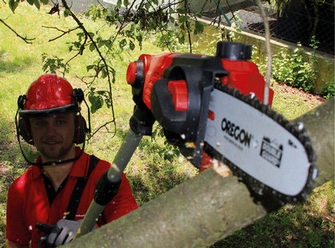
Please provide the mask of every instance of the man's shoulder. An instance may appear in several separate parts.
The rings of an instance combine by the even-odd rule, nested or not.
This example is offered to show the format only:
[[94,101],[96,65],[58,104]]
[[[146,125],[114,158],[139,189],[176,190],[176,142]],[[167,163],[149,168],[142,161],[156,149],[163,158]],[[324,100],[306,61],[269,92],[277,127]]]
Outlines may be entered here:
[[110,168],[111,167],[111,163],[103,159],[101,159],[93,154],[89,156],[91,157],[90,158],[93,163],[95,163],[95,167],[96,167],[101,170],[106,170]]
[[13,188],[14,186],[19,188],[23,187],[27,187],[28,183],[29,185],[37,175],[38,174],[40,174],[40,172],[38,173],[37,169],[39,169],[32,166],[31,166],[27,168],[25,172],[17,178],[11,183],[10,187]]
[[84,154],[86,155],[90,162],[88,163],[89,167],[90,165],[94,166],[94,170],[104,171],[108,170],[111,166],[111,163],[105,160],[100,158],[94,154],[89,154],[85,152]]

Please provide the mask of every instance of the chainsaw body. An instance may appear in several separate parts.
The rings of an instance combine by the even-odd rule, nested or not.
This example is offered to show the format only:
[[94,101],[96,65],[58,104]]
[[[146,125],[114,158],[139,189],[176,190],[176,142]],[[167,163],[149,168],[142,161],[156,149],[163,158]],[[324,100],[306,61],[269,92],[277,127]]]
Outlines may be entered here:
[[[179,147],[182,154],[195,166],[199,169],[202,155],[204,151],[212,157],[224,162],[255,191],[259,194],[266,194],[275,195],[283,201],[295,201],[306,198],[317,175],[317,169],[313,164],[315,156],[306,132],[302,126],[290,122],[271,109],[274,93],[272,89],[267,88],[264,78],[260,73],[256,65],[251,60],[251,46],[239,43],[230,43],[218,42],[215,56],[209,56],[198,54],[190,54],[168,53],[157,55],[142,54],[138,60],[129,64],[127,72],[127,81],[132,87],[133,99],[136,104],[135,111],[130,123],[133,130],[142,131],[143,127],[147,127],[146,134],[150,135],[152,123],[157,120],[163,128],[165,136],[170,143]],[[264,99],[264,95],[268,95],[268,99]],[[263,93],[268,89],[268,94]]]

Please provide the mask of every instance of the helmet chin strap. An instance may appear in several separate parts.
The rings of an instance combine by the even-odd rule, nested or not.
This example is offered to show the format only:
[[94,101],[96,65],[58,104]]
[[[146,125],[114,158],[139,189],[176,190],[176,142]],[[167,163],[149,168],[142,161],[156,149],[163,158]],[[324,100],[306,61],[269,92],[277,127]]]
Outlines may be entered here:
[[44,162],[35,162],[30,160],[25,153],[22,147],[21,142],[19,135],[17,135],[17,137],[21,153],[28,164],[36,166],[54,166],[58,165],[63,164],[74,161],[80,158],[84,151],[85,145],[85,140],[82,144],[82,146],[79,153],[73,158],[63,160],[59,160]]
[[44,162],[39,163],[35,162],[31,163],[33,162],[26,160],[28,162],[32,165],[39,166],[56,166],[62,164],[69,163],[67,162],[72,162],[80,158],[80,157],[83,153],[84,149],[84,145],[85,141],[82,146],[82,148],[79,154],[77,155],[73,158],[68,159],[64,160],[62,160],[52,161],[46,162],[42,163]]

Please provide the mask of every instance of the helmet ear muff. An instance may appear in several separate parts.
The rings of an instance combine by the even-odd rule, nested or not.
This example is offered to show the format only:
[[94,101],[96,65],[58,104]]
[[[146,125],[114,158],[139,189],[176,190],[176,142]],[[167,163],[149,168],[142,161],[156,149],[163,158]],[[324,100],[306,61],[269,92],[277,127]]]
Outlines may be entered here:
[[23,108],[24,110],[24,105],[26,101],[26,95],[20,95],[18,98],[17,102],[18,108],[22,110]]
[[[29,121],[27,118],[19,117],[17,121],[16,120],[17,130],[17,134],[21,136],[27,143],[32,144],[33,144],[33,141],[32,136],[30,130],[30,126]],[[24,105],[26,100],[26,95],[20,95],[17,101],[19,111],[20,109],[24,109]]]
[[[84,143],[86,138],[86,134],[90,132],[90,128],[88,128],[86,122],[84,118],[83,118],[80,114],[75,117],[75,128],[76,126],[74,137],[74,142],[75,144],[79,144]],[[79,88],[75,88],[74,90],[73,88],[73,93],[72,95],[79,109],[78,109],[80,112],[80,105],[84,99],[84,92]]]
[[75,144],[79,144],[84,143],[84,142],[86,138],[86,134],[88,131],[88,130],[85,119],[80,115],[76,115],[78,116],[75,116],[75,125],[74,142]]
[[30,126],[29,121],[25,118],[21,118],[23,117],[19,118],[18,123],[17,131],[20,136],[28,143],[32,145],[33,145],[33,139],[30,130]]

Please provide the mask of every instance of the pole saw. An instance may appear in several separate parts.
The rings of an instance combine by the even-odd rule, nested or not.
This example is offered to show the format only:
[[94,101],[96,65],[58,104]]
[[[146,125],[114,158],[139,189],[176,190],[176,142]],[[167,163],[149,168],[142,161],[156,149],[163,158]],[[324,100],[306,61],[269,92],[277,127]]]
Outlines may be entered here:
[[158,55],[142,54],[137,61],[130,63],[127,70],[127,82],[132,88],[133,100],[135,104],[134,112],[130,120],[130,129],[114,160],[113,165],[98,182],[93,200],[81,224],[76,237],[77,238],[91,231],[100,213],[113,196],[109,194],[121,180],[121,175],[143,136],[152,134],[152,125],[156,120],[162,127],[167,141],[178,147],[180,151],[196,168],[200,168],[202,155],[206,153],[211,157],[229,166],[232,171],[248,187],[255,199],[270,199],[281,204],[294,203],[305,200],[313,189],[318,170],[315,165],[316,157],[303,123],[296,123],[286,120],[283,116],[271,109],[274,92],[270,89],[268,99],[264,99],[265,82],[256,65],[251,60],[252,47],[247,44],[218,42],[215,56],[208,56],[200,54],[166,53]]

